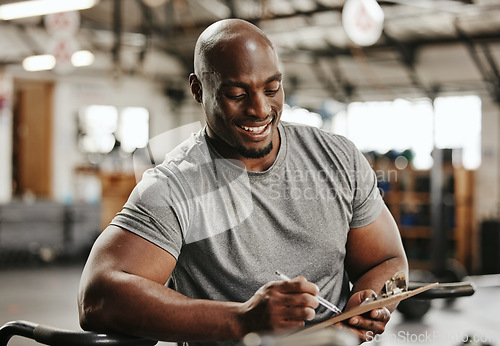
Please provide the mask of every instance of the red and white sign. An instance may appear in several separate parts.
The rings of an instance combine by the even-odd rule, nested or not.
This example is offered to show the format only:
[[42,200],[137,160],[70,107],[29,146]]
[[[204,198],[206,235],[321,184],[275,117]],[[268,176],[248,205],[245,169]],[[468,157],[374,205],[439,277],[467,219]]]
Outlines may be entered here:
[[72,35],[76,34],[79,29],[80,25],[80,13],[77,11],[72,11],[68,12],[64,12],[51,14],[45,16],[44,20],[45,28],[49,34],[59,34]]
[[67,73],[74,69],[71,60],[73,53],[79,50],[79,46],[77,40],[73,36],[61,35],[54,35],[51,39],[49,46],[49,53],[55,57],[56,61],[56,65],[54,71],[62,73]]
[[66,73],[71,72],[74,68],[71,60],[72,56],[79,48],[79,46],[75,36],[79,29],[80,25],[80,13],[77,11],[70,11],[46,15],[44,19],[44,23],[47,31],[51,36],[48,46],[48,53],[54,56],[57,61],[53,71],[60,73]]
[[376,0],[347,0],[344,5],[342,16],[343,26],[347,36],[356,44],[362,46],[368,46],[374,44],[380,37],[382,33],[384,21],[384,14],[381,8],[378,4]]

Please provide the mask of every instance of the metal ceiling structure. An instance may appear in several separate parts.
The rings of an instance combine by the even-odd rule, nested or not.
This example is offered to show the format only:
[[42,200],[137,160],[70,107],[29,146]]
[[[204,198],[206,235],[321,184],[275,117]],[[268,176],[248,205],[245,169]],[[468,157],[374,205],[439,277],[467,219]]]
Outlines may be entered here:
[[[382,37],[371,47],[361,47],[354,44],[347,37],[342,26],[343,0],[167,0],[155,7],[148,6],[148,0],[101,0],[97,6],[81,12],[80,27],[77,36],[79,46],[94,52],[97,61],[91,66],[74,71],[73,74],[102,75],[103,71],[117,75],[134,74],[171,84],[183,81],[192,69],[192,53],[195,41],[200,32],[211,23],[222,18],[236,17],[252,21],[266,32],[279,50],[286,79],[285,90],[305,107],[317,108],[326,97],[344,103],[357,100],[385,100],[400,97],[432,97],[445,93],[482,93],[500,103],[500,1],[496,0],[383,0],[377,1],[386,15]],[[22,20],[0,21],[0,65],[19,66],[24,57],[43,52],[49,39],[41,16]],[[1,5],[16,1],[0,1]]]

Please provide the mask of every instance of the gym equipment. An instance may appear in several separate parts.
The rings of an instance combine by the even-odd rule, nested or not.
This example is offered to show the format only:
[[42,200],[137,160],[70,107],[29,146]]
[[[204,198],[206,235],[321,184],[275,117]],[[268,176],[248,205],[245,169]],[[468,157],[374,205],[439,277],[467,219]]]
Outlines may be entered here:
[[[448,302],[459,297],[472,296],[475,292],[475,288],[473,284],[469,282],[449,282],[447,283],[441,283],[437,286],[414,297],[400,302],[397,309],[406,319],[412,320],[416,320],[420,319],[428,312],[431,307],[431,299],[446,299]],[[416,276],[423,281],[410,281],[407,289],[412,290],[425,285],[429,282],[436,281],[430,272],[422,271],[410,271],[410,277],[414,280]]]
[[[97,345],[124,346],[130,345],[139,346],[152,346],[157,344],[157,341],[129,336],[128,335],[108,333],[99,333],[84,331],[74,331],[61,329],[49,326],[26,321],[11,321],[0,327],[0,346],[7,346],[10,339],[14,336],[20,336],[34,340],[41,344],[56,346],[71,346]],[[473,284],[465,282],[454,282],[441,284],[406,300],[400,303],[409,302],[416,300],[425,302],[431,299],[444,298],[453,298],[473,295],[475,291]],[[416,282],[409,282],[408,289],[413,290],[426,285],[426,283]],[[420,314],[416,307],[411,313],[415,315]]]
[[147,339],[143,339],[126,335],[118,334],[97,333],[84,331],[73,331],[56,328],[49,326],[26,321],[11,321],[0,327],[0,346],[6,346],[13,336],[20,336],[34,340],[41,344],[57,346],[66,346],[70,345],[75,346],[99,345],[120,346],[132,345],[137,346],[149,346],[156,345],[157,341]]

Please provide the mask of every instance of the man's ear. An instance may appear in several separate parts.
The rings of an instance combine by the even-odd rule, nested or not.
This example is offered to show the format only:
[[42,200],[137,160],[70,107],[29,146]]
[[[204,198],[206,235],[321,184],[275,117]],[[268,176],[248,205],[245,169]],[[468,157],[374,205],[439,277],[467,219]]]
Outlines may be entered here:
[[190,89],[192,94],[197,103],[202,103],[202,87],[201,83],[197,77],[194,73],[189,74],[189,79]]

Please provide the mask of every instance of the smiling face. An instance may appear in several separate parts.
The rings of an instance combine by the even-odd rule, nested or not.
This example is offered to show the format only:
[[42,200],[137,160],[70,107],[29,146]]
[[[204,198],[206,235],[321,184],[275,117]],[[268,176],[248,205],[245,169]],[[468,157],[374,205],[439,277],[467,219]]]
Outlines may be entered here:
[[191,87],[196,100],[202,104],[207,119],[207,134],[218,152],[225,157],[239,159],[250,165],[259,163],[260,169],[273,163],[279,149],[279,135],[277,127],[282,112],[284,96],[277,55],[266,37],[249,23],[235,23],[244,25],[220,35],[216,44],[207,51],[202,61],[198,60],[198,72],[190,77]]

